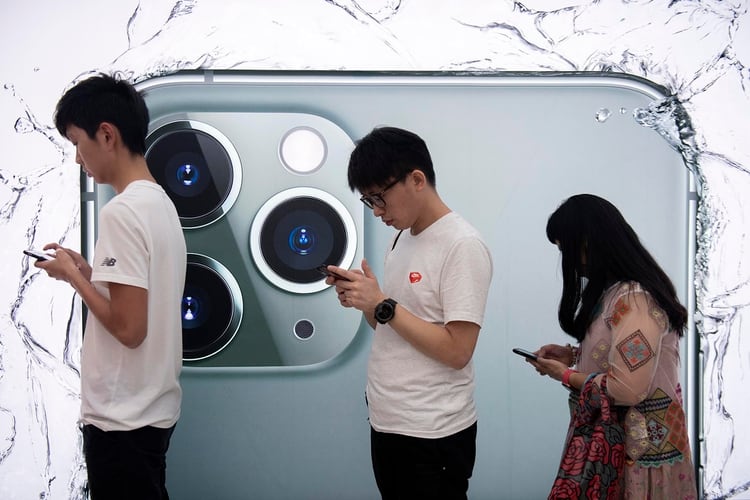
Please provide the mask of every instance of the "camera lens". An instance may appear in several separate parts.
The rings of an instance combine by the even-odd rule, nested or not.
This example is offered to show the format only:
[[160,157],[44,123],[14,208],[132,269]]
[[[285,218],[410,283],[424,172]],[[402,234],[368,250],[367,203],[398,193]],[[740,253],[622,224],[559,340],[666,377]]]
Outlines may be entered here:
[[356,246],[356,237],[351,216],[339,200],[325,192],[311,188],[294,188],[274,196],[261,207],[252,224],[250,238],[251,252],[258,268],[271,282],[284,289],[295,292],[309,292],[321,290],[326,287],[323,275],[315,268],[325,264],[350,265]]
[[159,184],[163,187],[174,203],[184,228],[202,227],[213,222],[226,213],[237,198],[241,177],[241,170],[238,156],[228,139],[217,130],[203,123],[192,121],[172,122],[153,131],[147,139],[147,148],[146,157],[151,173]]
[[320,280],[321,276],[315,268],[319,265],[332,262],[337,263],[341,261],[346,245],[346,234],[343,222],[340,217],[330,206],[318,199],[307,197],[290,199],[275,208],[266,220],[261,231],[261,246],[264,258],[278,275],[288,280],[303,283],[308,283]]
[[212,356],[228,345],[234,337],[238,329],[242,312],[242,301],[238,285],[227,269],[214,260],[201,255],[189,254],[186,272],[186,280],[182,302],[183,360],[194,361]]

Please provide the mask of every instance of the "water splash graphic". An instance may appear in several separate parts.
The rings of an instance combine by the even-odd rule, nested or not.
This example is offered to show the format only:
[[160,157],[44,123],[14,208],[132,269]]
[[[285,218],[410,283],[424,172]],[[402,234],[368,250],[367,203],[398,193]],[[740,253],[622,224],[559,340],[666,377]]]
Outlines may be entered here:
[[[38,273],[16,249],[54,240],[73,248],[80,246],[79,172],[71,166],[74,153],[51,124],[54,103],[61,90],[96,72],[117,73],[134,82],[187,69],[510,71],[600,71],[626,73],[648,79],[664,87],[670,96],[645,108],[616,110],[658,134],[680,154],[698,182],[697,251],[695,266],[696,320],[702,353],[703,433],[711,438],[701,444],[705,498],[747,498],[750,485],[747,458],[750,454],[750,412],[744,380],[748,376],[750,281],[750,177],[750,145],[747,140],[750,111],[750,23],[747,0],[658,2],[647,0],[595,1],[531,0],[523,2],[396,0],[199,1],[195,0],[131,2],[96,12],[97,25],[83,24],[78,10],[46,0],[29,7],[13,5],[0,23],[4,52],[0,57],[0,138],[9,156],[0,169],[0,223],[3,233],[4,312],[0,316],[0,498],[86,499],[88,495],[78,433],[72,431],[77,420],[81,306],[65,284],[39,286]],[[30,25],[50,38],[35,40],[44,50],[17,41]],[[612,110],[602,109],[593,119],[603,122],[611,118]],[[100,37],[83,38],[83,32],[101,28]],[[51,18],[41,30],[42,12]],[[46,305],[43,311],[30,307],[32,303]],[[88,9],[102,8],[87,0]]]
[[608,120],[608,119],[611,115],[612,114],[610,110],[606,108],[600,108],[595,115],[595,120],[598,122],[602,123]]

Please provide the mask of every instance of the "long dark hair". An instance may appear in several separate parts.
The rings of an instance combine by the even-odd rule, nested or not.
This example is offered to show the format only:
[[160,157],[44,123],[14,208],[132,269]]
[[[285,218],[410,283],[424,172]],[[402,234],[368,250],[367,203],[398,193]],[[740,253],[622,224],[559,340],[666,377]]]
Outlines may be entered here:
[[[558,244],[562,255],[563,288],[558,313],[561,329],[581,342],[593,320],[595,309],[602,294],[606,288],[619,281],[634,281],[640,284],[666,313],[671,327],[681,336],[687,324],[687,311],[677,297],[673,283],[641,243],[636,233],[613,204],[603,198],[589,194],[580,194],[568,198],[549,217],[546,229],[547,237],[551,243]],[[584,275],[588,280],[586,286],[582,287],[581,279]]]

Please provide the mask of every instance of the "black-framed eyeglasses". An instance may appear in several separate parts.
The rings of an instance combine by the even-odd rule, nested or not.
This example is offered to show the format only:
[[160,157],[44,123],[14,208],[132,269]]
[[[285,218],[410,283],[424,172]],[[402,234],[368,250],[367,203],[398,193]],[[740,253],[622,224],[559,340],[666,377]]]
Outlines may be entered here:
[[373,209],[376,207],[383,208],[387,205],[383,197],[384,193],[395,185],[400,182],[401,179],[396,179],[389,184],[382,190],[378,193],[367,195],[369,194],[365,194],[360,197],[360,201],[365,204],[368,208]]

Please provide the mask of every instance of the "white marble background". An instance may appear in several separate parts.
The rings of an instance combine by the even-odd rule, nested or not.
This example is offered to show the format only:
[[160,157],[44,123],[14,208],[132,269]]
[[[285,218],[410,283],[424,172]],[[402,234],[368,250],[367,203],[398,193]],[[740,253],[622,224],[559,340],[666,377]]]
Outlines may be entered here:
[[185,68],[248,69],[522,71],[613,71],[642,76],[666,87],[686,108],[693,124],[679,136],[677,123],[659,124],[666,139],[682,152],[701,184],[695,278],[697,321],[703,352],[703,486],[706,498],[750,498],[750,405],[745,394],[750,361],[748,305],[750,301],[749,219],[750,167],[750,32],[747,1],[643,0],[530,0],[523,2],[500,0],[248,0],[40,1],[4,0],[0,6],[0,142],[4,158],[0,166],[0,276],[0,498],[80,498],[85,479],[77,438],[70,431],[78,414],[80,306],[66,285],[43,283],[19,250],[57,239],[75,247],[80,229],[78,172],[70,146],[60,138],[51,123],[54,106],[64,88],[93,71],[119,71],[135,81]]

